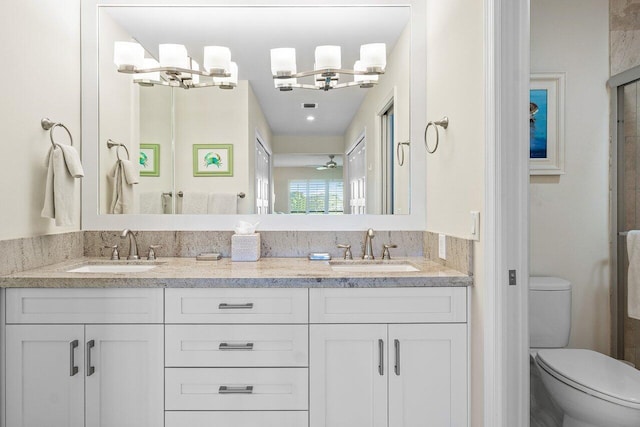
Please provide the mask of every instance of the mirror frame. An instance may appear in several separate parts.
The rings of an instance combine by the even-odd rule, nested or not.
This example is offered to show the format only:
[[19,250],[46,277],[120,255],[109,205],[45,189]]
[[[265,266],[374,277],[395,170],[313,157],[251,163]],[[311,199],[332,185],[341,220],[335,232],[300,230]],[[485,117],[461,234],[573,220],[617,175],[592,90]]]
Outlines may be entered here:
[[323,0],[312,3],[302,0],[246,0],[239,4],[231,0],[191,0],[186,7],[224,6],[228,7],[329,6],[335,7],[354,6],[409,6],[411,10],[411,79],[410,154],[411,166],[410,214],[392,215],[294,215],[287,214],[249,215],[147,215],[143,214],[127,215],[99,214],[98,155],[99,134],[98,117],[98,8],[106,6],[178,6],[175,0],[93,0],[83,2],[81,13],[82,95],[82,158],[86,175],[82,187],[82,230],[117,230],[127,228],[138,230],[233,230],[238,220],[261,221],[258,230],[270,231],[289,230],[303,231],[328,230],[360,230],[370,227],[383,230],[424,230],[426,226],[426,196],[424,190],[426,186],[426,151],[423,146],[422,135],[426,121],[426,2],[422,0],[374,0],[345,4],[343,0]]

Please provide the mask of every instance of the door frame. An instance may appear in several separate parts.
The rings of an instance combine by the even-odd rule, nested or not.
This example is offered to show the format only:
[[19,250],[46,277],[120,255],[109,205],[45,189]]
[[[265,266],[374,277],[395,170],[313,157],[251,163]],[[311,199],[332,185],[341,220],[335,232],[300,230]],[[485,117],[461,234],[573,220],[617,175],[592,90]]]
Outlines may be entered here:
[[[530,61],[530,0],[484,0],[485,100],[485,214],[481,232],[484,237],[484,350],[483,408],[484,427],[529,426],[528,284],[529,270],[528,230],[529,218],[529,155],[528,112]],[[509,286],[509,270],[516,272],[516,286]]]

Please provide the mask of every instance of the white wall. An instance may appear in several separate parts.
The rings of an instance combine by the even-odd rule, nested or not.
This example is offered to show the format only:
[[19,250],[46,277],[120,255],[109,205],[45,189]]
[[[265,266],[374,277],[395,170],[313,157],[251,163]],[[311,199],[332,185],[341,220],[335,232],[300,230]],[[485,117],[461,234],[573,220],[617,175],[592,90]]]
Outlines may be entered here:
[[316,153],[323,154],[345,154],[345,141],[343,136],[326,136],[304,135],[273,135],[273,152],[276,154],[283,153],[292,154],[312,154]]
[[248,110],[248,127],[247,142],[249,150],[247,159],[248,177],[248,186],[245,192],[246,198],[240,202],[243,207],[242,212],[249,213],[255,213],[255,164],[256,158],[255,141],[258,134],[268,153],[273,154],[272,141],[272,132],[264,114],[260,104],[250,84],[249,83],[247,96]]
[[[438,120],[446,115],[450,120],[449,128],[441,133],[440,146],[435,154],[422,154],[427,156],[427,176],[426,187],[427,201],[426,216],[427,230],[460,237],[469,237],[471,224],[469,211],[474,210],[480,211],[482,219],[484,192],[484,53],[483,2],[464,0],[427,0],[427,121]],[[471,316],[470,321],[471,351],[471,426],[481,426],[483,422],[483,309],[484,287],[492,285],[483,283],[483,244],[482,240],[474,245],[474,285],[471,291]],[[423,140],[417,140],[413,144],[423,144]]]
[[550,178],[532,177],[530,189],[530,239],[531,274],[559,276],[573,282],[572,332],[570,346],[593,349],[608,354],[610,337],[608,217],[608,140],[609,102],[605,84],[608,77],[608,0],[531,0],[531,72],[566,72],[565,120],[565,175]]
[[[44,116],[67,125],[74,138],[74,145],[79,151],[81,144],[80,103],[80,0],[48,1],[24,0],[4,5],[0,20],[0,37],[5,65],[14,64],[18,71],[6,69],[7,78],[3,86],[0,107],[3,159],[0,169],[0,178],[4,208],[0,210],[0,239],[9,239],[67,232],[80,229],[80,184],[76,184],[74,225],[65,227],[56,227],[52,220],[41,218],[40,214],[43,206],[46,175],[46,158],[51,145],[48,133],[41,128],[40,121]],[[55,132],[56,141],[68,143],[66,132],[58,127]]]
[[[367,94],[353,118],[344,136],[347,150],[357,143],[359,136],[366,131],[366,162],[367,166],[366,203],[367,214],[376,214],[382,212],[382,180],[380,175],[382,170],[381,149],[381,125],[379,117],[388,100],[394,98],[395,128],[394,141],[409,141],[410,127],[410,63],[411,29],[408,24],[399,37],[392,51],[388,53],[388,60],[384,75],[380,76],[378,84],[372,88],[367,89]],[[402,168],[395,168],[396,189],[394,204],[397,213],[408,213],[409,207],[409,166]]]

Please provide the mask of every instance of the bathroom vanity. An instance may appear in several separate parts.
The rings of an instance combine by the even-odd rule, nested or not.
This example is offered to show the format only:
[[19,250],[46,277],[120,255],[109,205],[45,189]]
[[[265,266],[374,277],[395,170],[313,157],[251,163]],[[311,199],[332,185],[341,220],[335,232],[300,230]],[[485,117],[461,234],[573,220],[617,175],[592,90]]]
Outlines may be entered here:
[[328,263],[294,259],[267,258],[255,263],[231,263],[228,259],[205,263],[189,258],[170,258],[143,273],[71,273],[67,271],[99,260],[81,259],[2,277],[6,363],[6,426],[132,426],[201,427],[215,425],[275,427],[368,426],[408,426],[427,421],[430,426],[468,426],[467,289],[473,278],[420,258],[407,260],[417,271],[393,273],[334,272]]

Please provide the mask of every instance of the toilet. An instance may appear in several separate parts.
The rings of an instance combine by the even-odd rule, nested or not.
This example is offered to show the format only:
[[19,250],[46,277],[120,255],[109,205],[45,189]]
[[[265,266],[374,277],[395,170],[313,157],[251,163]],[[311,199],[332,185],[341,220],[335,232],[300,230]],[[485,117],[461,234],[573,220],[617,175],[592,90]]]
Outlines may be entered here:
[[530,349],[543,383],[554,401],[564,412],[563,427],[640,427],[640,371],[622,362],[597,352],[584,349],[567,349],[571,326],[571,283],[563,279],[551,277],[531,277],[529,292]]

